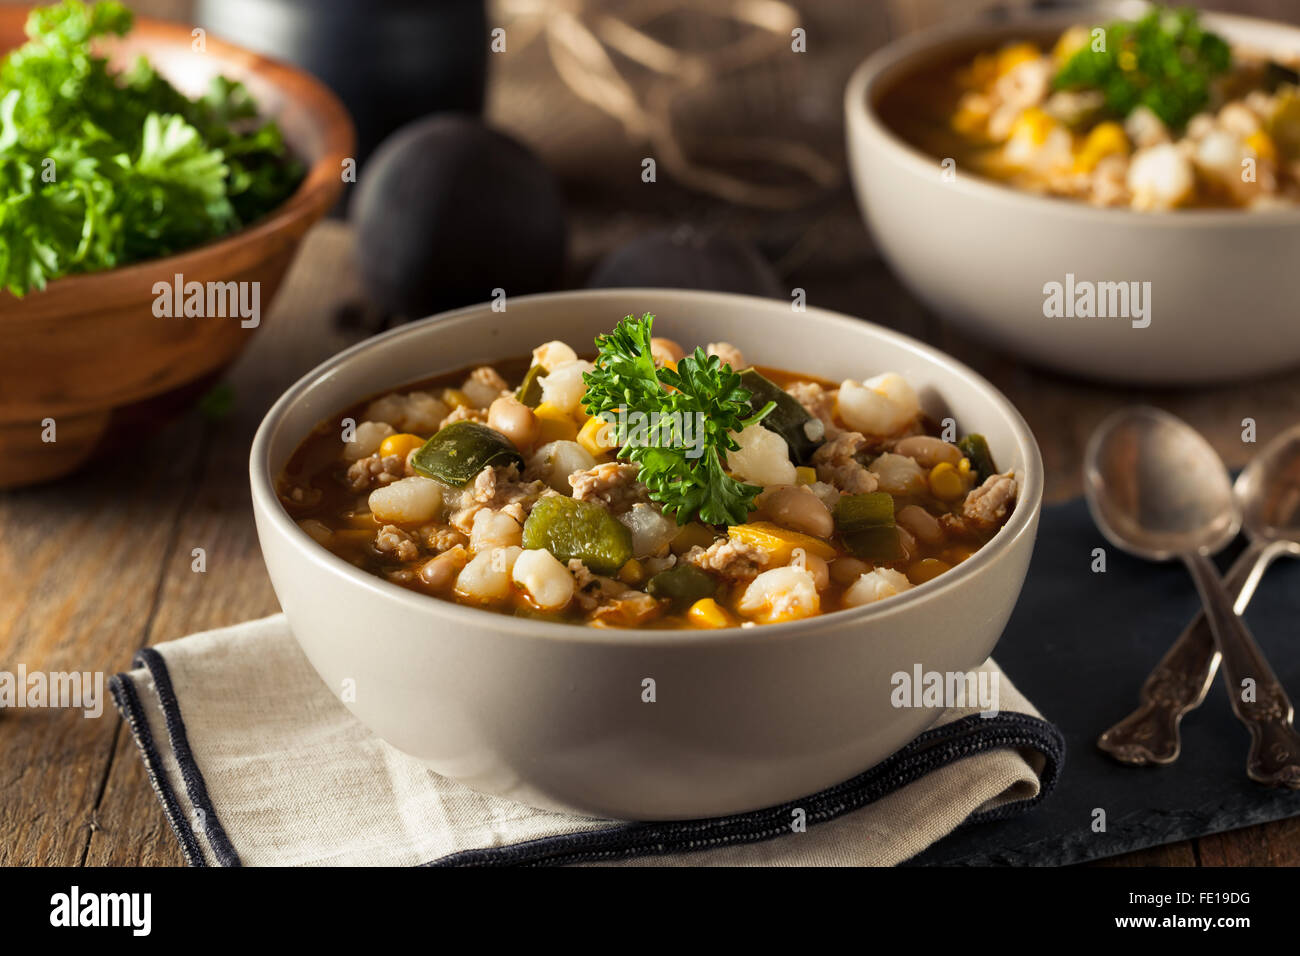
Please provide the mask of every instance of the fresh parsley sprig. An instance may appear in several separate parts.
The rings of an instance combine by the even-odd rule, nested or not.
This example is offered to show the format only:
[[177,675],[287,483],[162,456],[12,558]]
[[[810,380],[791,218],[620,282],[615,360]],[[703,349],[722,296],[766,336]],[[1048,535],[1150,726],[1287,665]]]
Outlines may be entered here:
[[128,70],[116,73],[94,48],[99,38],[125,35],[132,26],[132,13],[116,0],[88,4],[74,0],[32,10],[25,25],[29,41],[0,60],[0,287],[20,296],[61,275],[99,270],[182,251],[242,227],[282,203],[302,178],[302,167],[288,155],[276,125],[258,122],[255,103],[241,84],[217,77],[205,97],[189,100],[141,58]]
[[[755,414],[749,404],[751,393],[741,385],[739,372],[699,348],[676,363],[676,368],[655,368],[651,347],[653,315],[647,313],[639,320],[628,314],[610,333],[596,337],[598,351],[594,371],[584,374],[586,410],[594,416],[611,413],[620,458],[638,463],[640,480],[647,486],[650,498],[681,525],[697,517],[706,524],[735,524],[745,521],[761,488],[737,480],[725,471],[726,453],[739,447],[732,435],[762,420],[775,406],[770,402]],[[640,420],[659,423],[649,431],[650,441],[633,441],[637,417],[629,413],[640,413]]]
[[1105,49],[1094,49],[1092,43],[1075,52],[1062,66],[1054,80],[1054,88],[1066,90],[1090,89],[1102,92],[1107,112],[1122,119],[1140,104],[1150,108],[1170,129],[1180,129],[1209,102],[1213,78],[1229,70],[1233,57],[1225,40],[1201,26],[1195,9],[1154,9],[1135,21],[1115,21],[1104,28]]

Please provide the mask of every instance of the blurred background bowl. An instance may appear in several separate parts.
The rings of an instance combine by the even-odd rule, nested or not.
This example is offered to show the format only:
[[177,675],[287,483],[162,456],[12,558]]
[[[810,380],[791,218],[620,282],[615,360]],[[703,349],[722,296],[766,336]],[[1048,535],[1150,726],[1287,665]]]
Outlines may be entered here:
[[[138,18],[131,33],[108,48],[119,67],[144,53],[161,73],[189,97],[201,94],[216,74],[245,83],[264,117],[278,122],[291,152],[304,165],[305,178],[293,195],[268,215],[239,232],[176,255],[101,272],[58,279],[20,299],[0,290],[0,488],[51,480],[75,470],[91,457],[113,424],[132,421],[169,403],[196,397],[232,361],[257,330],[233,318],[156,318],[154,284],[182,274],[184,281],[260,282],[260,312],[263,319],[304,234],[335,202],[341,190],[342,161],[353,154],[353,125],[342,105],[324,85],[302,71],[208,37],[204,54],[193,52],[191,27]],[[24,42],[25,8],[0,7],[0,54]],[[54,420],[56,441],[42,441],[45,420]]]
[[[992,20],[953,22],[896,41],[867,59],[852,76],[845,94],[850,169],[859,206],[881,252],[908,288],[931,309],[994,345],[1051,368],[1099,380],[1135,384],[1174,385],[1234,381],[1300,364],[1300,334],[1295,304],[1300,298],[1300,211],[1191,210],[1155,213],[1099,208],[1069,200],[1040,197],[957,170],[955,181],[942,180],[940,160],[904,142],[882,122],[876,108],[888,90],[934,65],[1018,39],[1053,39],[1068,26],[1132,14],[1132,3],[1077,10],[1005,14]],[[1125,319],[1045,318],[1044,283],[1065,282],[1067,273],[1095,282],[1151,282],[1151,325],[1138,329]],[[1237,46],[1290,57],[1300,55],[1300,29],[1267,20],[1206,14],[1203,22]]]

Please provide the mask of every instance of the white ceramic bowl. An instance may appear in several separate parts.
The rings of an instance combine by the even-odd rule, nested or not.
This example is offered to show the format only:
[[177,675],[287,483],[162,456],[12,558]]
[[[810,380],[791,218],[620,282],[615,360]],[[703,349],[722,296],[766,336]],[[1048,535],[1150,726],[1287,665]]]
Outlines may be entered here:
[[[1300,209],[1260,212],[1213,210],[1152,213],[1097,208],[1069,200],[1035,196],[956,169],[956,180],[944,181],[939,160],[905,143],[883,124],[875,109],[883,93],[904,77],[956,52],[974,53],[1012,39],[1054,37],[1072,23],[1090,22],[1088,13],[1070,12],[1008,14],[997,19],[954,23],[904,38],[871,56],[853,75],[846,89],[846,125],[852,177],[861,210],[881,252],[907,286],[933,310],[1001,348],[1056,369],[1098,379],[1142,384],[1185,384],[1232,380],[1300,364],[1300,267]],[[1142,329],[1123,319],[1046,318],[1044,284],[1066,281],[1066,274],[1094,282],[1150,281],[1152,303],[1151,324]],[[1205,22],[1232,42],[1265,52],[1300,55],[1300,29],[1268,21],[1205,14]],[[1117,12],[1134,13],[1134,4],[1117,4],[1097,18],[1105,23]]]
[[[293,632],[322,679],[337,693],[347,678],[356,682],[352,713],[390,744],[471,787],[539,806],[625,819],[695,818],[760,808],[817,791],[866,770],[934,722],[937,711],[891,707],[891,674],[921,665],[926,671],[967,671],[987,659],[1017,599],[1032,551],[1043,487],[1039,450],[1023,418],[988,382],[942,353],[879,326],[814,309],[795,314],[785,302],[727,294],[646,289],[577,292],[514,298],[504,313],[477,305],[396,329],[341,353],[296,383],[269,411],[252,445],[250,468],[255,517],[266,565]],[[326,551],[298,528],[276,499],[273,481],[302,438],[316,425],[363,397],[466,365],[526,354],[536,344],[557,337],[590,354],[592,338],[628,313],[656,313],[656,332],[690,343],[730,340],[756,363],[817,373],[836,380],[895,370],[916,386],[926,410],[986,436],[1000,468],[1013,469],[1022,483],[1018,504],[1009,522],[985,548],[949,573],[886,603],[780,625],[716,631],[613,630],[535,621],[469,608],[406,590],[366,573]],[[643,680],[654,679],[656,702],[643,703]]]

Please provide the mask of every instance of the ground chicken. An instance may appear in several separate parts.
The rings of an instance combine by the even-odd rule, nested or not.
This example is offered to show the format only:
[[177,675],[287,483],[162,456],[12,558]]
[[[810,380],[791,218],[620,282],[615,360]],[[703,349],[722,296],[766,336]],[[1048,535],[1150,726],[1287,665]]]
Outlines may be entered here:
[[715,572],[728,580],[745,580],[755,577],[770,560],[768,553],[748,543],[728,538],[715,541],[707,548],[695,546],[682,556],[682,560],[708,571]]
[[507,466],[485,467],[466,488],[459,509],[453,512],[449,520],[454,529],[470,534],[475,514],[485,507],[504,512],[523,524],[536,500],[551,489],[542,481],[523,481],[516,466],[512,464]]
[[291,514],[300,514],[308,512],[320,502],[323,492],[319,488],[294,485],[282,491],[279,496],[281,502]]
[[394,555],[401,562],[411,562],[420,556],[420,549],[416,540],[410,533],[394,525],[384,525],[377,534],[375,541],[375,549],[381,553]]
[[448,550],[458,545],[465,545],[470,540],[466,534],[452,527],[434,524],[421,526],[418,532],[420,537],[429,550],[440,553]]
[[962,515],[967,522],[986,530],[998,527],[1004,522],[1014,503],[1017,491],[1017,482],[1011,473],[999,475],[991,475],[983,484],[969,492],[963,504]]
[[578,558],[568,561],[568,568],[575,580],[574,600],[577,606],[587,612],[588,620],[592,623],[601,626],[631,627],[644,622],[661,613],[666,602],[661,602],[644,592],[629,588],[617,580],[595,574]]
[[857,494],[873,492],[877,487],[877,478],[855,457],[870,445],[870,440],[858,432],[847,431],[841,433],[817,449],[811,458],[819,480],[846,494]]
[[459,421],[471,421],[486,424],[487,420],[487,414],[485,410],[474,408],[466,405],[456,406],[447,417],[442,420],[438,427],[439,430]]
[[740,350],[732,344],[726,342],[708,343],[705,354],[718,357],[722,363],[729,365],[733,370],[740,370],[748,367]]
[[395,455],[382,456],[378,452],[353,462],[347,470],[347,484],[351,491],[358,492],[367,492],[376,488],[385,486],[408,475],[406,460],[403,456]]
[[513,394],[504,378],[493,368],[489,366],[483,366],[475,369],[469,377],[469,381],[483,386],[485,391],[490,389],[498,393],[506,393]]
[[599,501],[616,513],[628,510],[637,502],[646,502],[648,498],[645,486],[638,481],[640,467],[637,463],[615,462],[600,463],[592,469],[576,471],[569,475],[568,481],[573,489],[573,497],[582,501]]
[[786,388],[787,393],[796,399],[810,415],[822,422],[824,426],[824,437],[829,441],[841,434],[842,430],[834,421],[834,409],[837,389],[827,389],[819,384],[811,382],[796,382]]

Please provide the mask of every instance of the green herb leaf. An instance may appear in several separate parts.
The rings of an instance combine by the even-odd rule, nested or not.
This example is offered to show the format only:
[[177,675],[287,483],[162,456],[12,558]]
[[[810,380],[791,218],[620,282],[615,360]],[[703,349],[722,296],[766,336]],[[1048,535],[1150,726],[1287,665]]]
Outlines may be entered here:
[[1212,80],[1231,67],[1231,51],[1225,40],[1201,27],[1194,9],[1173,10],[1156,8],[1136,21],[1117,21],[1105,27],[1105,50],[1094,50],[1091,44],[1079,50],[1064,63],[1053,81],[1056,89],[1091,89],[1103,93],[1107,111],[1122,119],[1140,105],[1148,107],[1171,129],[1178,130],[1209,102]]
[[77,0],[33,9],[25,26],[30,41],[0,60],[0,286],[19,296],[65,274],[100,270],[181,251],[242,227],[280,204],[296,188],[303,171],[288,155],[276,125],[257,123],[255,105],[242,85],[218,77],[204,98],[190,101],[142,59],[124,73],[110,72],[107,60],[91,51],[96,38],[128,33],[133,14],[115,0],[89,4]]
[[[653,315],[646,314],[639,321],[629,314],[609,334],[596,337],[598,352],[594,371],[583,375],[587,388],[583,403],[590,415],[615,414],[614,435],[620,446],[619,457],[639,464],[639,478],[648,488],[650,498],[681,525],[696,517],[708,524],[736,524],[745,521],[761,488],[733,479],[725,470],[726,453],[739,447],[732,435],[763,419],[775,407],[770,402],[756,413],[749,406],[750,391],[743,387],[739,373],[699,348],[676,363],[676,369],[655,367],[651,351]],[[636,429],[631,412],[660,425],[650,431],[651,441],[631,441]]]

